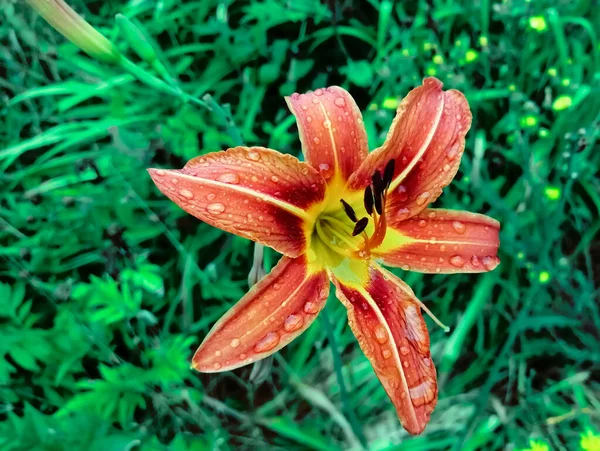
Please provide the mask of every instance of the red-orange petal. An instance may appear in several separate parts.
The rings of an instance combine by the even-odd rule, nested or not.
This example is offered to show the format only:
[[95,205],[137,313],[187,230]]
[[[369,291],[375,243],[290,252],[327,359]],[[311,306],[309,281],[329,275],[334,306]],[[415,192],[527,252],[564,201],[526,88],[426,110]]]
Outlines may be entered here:
[[148,169],[152,179],[161,191],[188,213],[216,227],[271,247],[287,256],[296,257],[306,250],[307,236],[318,211],[310,208],[323,201],[325,194],[325,182],[315,169],[292,156],[282,154],[273,150],[257,147],[238,147],[225,151],[213,153],[190,160],[182,170]]
[[329,290],[329,281],[325,271],[310,269],[304,256],[293,259],[284,256],[271,272],[262,279],[234,306],[215,324],[193,357],[192,367],[201,372],[216,372],[234,369],[267,357],[285,346],[310,326],[325,304]]
[[333,86],[304,94],[297,93],[285,98],[290,110],[296,117],[305,160],[321,173],[324,178],[329,182],[337,180],[345,183],[350,176],[366,157],[368,153],[368,143],[361,113],[352,96],[342,88]]
[[382,259],[383,264],[399,267],[408,270],[427,273],[473,273],[491,271],[500,263],[498,256],[500,224],[494,219],[484,215],[469,212],[440,209],[427,209],[410,219],[393,224],[388,230],[382,246],[372,252],[374,257]]
[[378,377],[396,408],[399,419],[405,429],[412,434],[420,434],[426,426],[437,402],[437,388],[436,371],[431,358],[428,332],[414,293],[405,283],[387,271],[373,264],[369,269],[369,280],[363,288],[331,276],[337,288],[337,296],[347,309],[349,325],[356,336],[361,348],[371,363]]
[[414,89],[405,97],[401,103],[383,146],[372,153],[352,177],[349,184],[351,190],[361,190],[366,186],[375,170],[382,171],[391,159],[395,160],[394,178],[390,186],[387,205],[388,220],[406,219],[420,212],[439,197],[443,188],[449,184],[458,170],[465,143],[465,136],[470,127],[472,117],[467,101],[462,93],[455,90],[442,91],[442,82],[434,78],[426,78],[421,86]]

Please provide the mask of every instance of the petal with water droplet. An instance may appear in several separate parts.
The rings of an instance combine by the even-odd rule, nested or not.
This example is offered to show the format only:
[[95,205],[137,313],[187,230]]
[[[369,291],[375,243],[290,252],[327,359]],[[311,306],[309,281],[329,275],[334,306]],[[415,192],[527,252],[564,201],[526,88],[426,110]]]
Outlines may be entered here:
[[367,155],[368,151],[367,138],[360,111],[350,94],[340,87],[334,86],[303,94],[294,94],[285,98],[290,110],[296,117],[301,141],[306,161],[316,169],[321,169],[325,166],[332,169],[320,172],[326,180],[335,180],[335,175],[339,174],[341,181],[346,181]]
[[[325,304],[329,289],[329,281],[325,272],[310,267],[305,256],[292,259],[284,256],[271,272],[262,279],[234,306],[215,324],[194,355],[191,365],[197,370],[203,372],[226,371],[248,364],[248,360],[239,358],[242,354],[252,358],[252,362],[262,359],[282,348],[298,336],[311,325]],[[310,301],[310,309],[305,308]]]
[[333,281],[337,288],[336,295],[347,309],[349,323],[363,351],[371,363],[378,377],[395,406],[399,419],[406,430],[415,435],[423,431],[437,402],[437,391],[436,372],[434,366],[422,364],[431,359],[428,332],[417,301],[413,292],[406,284],[389,272],[373,264],[369,269],[369,279],[362,287],[352,281],[341,279],[333,273]]
[[412,90],[401,103],[383,146],[371,153],[355,174],[351,177],[349,185],[351,190],[362,190],[375,170],[382,170],[390,160],[394,159],[396,164],[387,204],[388,218],[394,222],[395,212],[401,209],[408,209],[410,213],[409,217],[419,213],[440,195],[442,189],[450,183],[457,171],[464,146],[465,136],[471,125],[471,115],[468,104],[463,94],[455,90],[442,91],[442,82],[434,78],[426,78],[422,85]]
[[[417,215],[388,228],[384,241],[373,253],[375,257],[382,258],[383,263],[390,266],[403,267],[409,265],[412,271],[431,273],[484,272],[492,270],[500,263],[496,255],[499,247],[499,234],[500,224],[495,220],[487,216],[469,212],[439,209],[426,209]],[[486,264],[482,262],[487,257]]]
[[[289,155],[284,155],[272,150],[258,147],[249,148],[239,147],[220,152],[212,153],[192,159],[182,170],[149,169],[149,173],[159,189],[188,213],[214,226],[269,246],[286,255],[296,257],[306,250],[308,224],[314,220],[314,214],[306,212],[324,200],[325,183],[319,171]],[[247,220],[252,217],[261,218],[260,222]],[[269,224],[269,229],[264,228],[264,224]]]

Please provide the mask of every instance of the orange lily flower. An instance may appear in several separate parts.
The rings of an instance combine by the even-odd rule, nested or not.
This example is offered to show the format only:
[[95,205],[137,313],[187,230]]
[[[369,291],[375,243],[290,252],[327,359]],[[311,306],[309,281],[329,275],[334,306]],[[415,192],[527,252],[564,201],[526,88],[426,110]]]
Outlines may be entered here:
[[443,91],[441,81],[429,77],[402,101],[383,146],[370,153],[360,110],[348,92],[335,86],[285,98],[297,120],[305,161],[261,147],[239,147],[194,158],[181,170],[148,169],[157,188],[187,212],[214,226],[273,248],[284,255],[278,264],[215,324],[193,357],[193,368],[204,373],[230,370],[260,360],[281,349],[308,328],[324,306],[332,280],[338,299],[346,306],[349,324],[395,407],[401,423],[408,432],[419,435],[424,429],[437,402],[436,371],[431,359],[429,337],[421,310],[431,314],[406,284],[380,264],[429,273],[486,272],[498,266],[499,222],[489,217],[469,212],[427,208],[456,175],[472,118],[466,98],[456,90]]

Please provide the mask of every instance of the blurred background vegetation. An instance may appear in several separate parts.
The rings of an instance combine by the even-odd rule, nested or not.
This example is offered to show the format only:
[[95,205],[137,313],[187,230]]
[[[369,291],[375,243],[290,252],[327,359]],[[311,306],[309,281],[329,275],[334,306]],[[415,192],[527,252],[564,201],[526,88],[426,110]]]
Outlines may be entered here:
[[[140,81],[130,71],[90,58],[64,39],[21,0],[3,0],[0,15],[1,86],[0,161],[0,450],[197,450],[228,449],[323,450],[368,448],[374,450],[600,450],[600,323],[598,282],[600,275],[600,149],[597,143],[600,124],[600,8],[594,0],[361,1],[73,0],[69,3],[132,60],[133,72],[157,76]],[[214,229],[186,214],[158,192],[145,171],[147,167],[179,168],[190,158],[242,142],[300,155],[296,125],[281,96],[338,83],[350,91],[363,111],[372,149],[382,143],[400,98],[429,74],[466,94],[474,115],[460,172],[436,205],[486,213],[502,221],[500,267],[488,275],[423,275],[396,271],[452,330],[447,334],[429,322],[433,356],[440,378],[440,401],[423,436],[409,437],[401,428],[393,408],[346,324],[344,308],[335,300],[309,330],[267,364],[220,374],[198,374],[189,369],[190,356],[210,327],[247,290],[254,245]],[[144,39],[153,44],[161,65],[144,63],[136,53]],[[124,23],[139,26],[140,39],[126,39]],[[278,256],[267,252],[265,265],[271,266]],[[160,78],[175,89],[161,91]]]

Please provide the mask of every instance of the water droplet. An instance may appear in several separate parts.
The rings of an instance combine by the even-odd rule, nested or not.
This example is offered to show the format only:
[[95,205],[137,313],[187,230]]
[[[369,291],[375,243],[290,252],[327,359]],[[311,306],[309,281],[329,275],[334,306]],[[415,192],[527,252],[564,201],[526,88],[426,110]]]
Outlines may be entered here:
[[397,216],[397,220],[401,220],[405,219],[409,216],[410,212],[410,210],[406,208],[401,208],[397,211],[396,218]]
[[311,123],[313,119],[311,116],[307,116],[306,119],[308,123]]
[[304,322],[302,317],[301,316],[293,315],[294,314],[290,315],[285,319],[283,327],[286,332],[292,332],[297,330],[301,328]]
[[336,98],[334,102],[336,106],[343,107],[346,105],[344,98],[338,97],[340,98]]
[[324,128],[329,129],[331,126],[331,121],[327,119],[323,123]]
[[382,354],[385,359],[389,359],[392,355],[392,352],[388,349],[384,349]]
[[279,342],[279,335],[274,332],[270,332],[258,342],[256,344],[254,347],[254,351],[259,353],[268,351],[274,348]]
[[224,212],[225,210],[225,205],[221,203],[210,203],[206,208],[206,209],[209,213],[216,214],[220,214]]
[[315,144],[319,144],[320,143],[320,139],[319,138],[315,136],[313,139],[313,141]]
[[477,256],[475,255],[474,254],[471,258],[471,262],[472,266],[477,267],[480,265],[480,262]]
[[405,356],[409,354],[409,350],[408,347],[404,346],[401,346],[400,349],[400,354]]
[[451,256],[449,260],[450,264],[456,267],[463,267],[465,263],[464,258],[458,255],[453,255],[455,256]]
[[441,245],[440,247],[440,251],[444,252],[446,250],[446,246],[445,245]]
[[306,111],[308,110],[308,106],[304,104],[303,103],[301,107],[302,109],[302,110]]
[[440,269],[439,267],[435,269],[436,274],[437,273],[440,273],[441,271],[441,267]]
[[215,356],[221,356],[221,354],[222,354],[220,350],[216,350],[218,351],[215,351]]
[[243,353],[239,355],[239,359],[242,360],[246,359],[247,355]]
[[179,194],[183,197],[190,199],[194,198],[194,194],[190,191],[186,189],[183,189],[179,191]]
[[443,167],[443,170],[446,172],[450,170],[450,168],[451,168],[449,164],[445,164]]
[[384,327],[380,326],[377,326],[375,330],[375,335],[378,342],[382,344],[386,343],[388,340],[388,336],[387,332]]
[[315,97],[312,97],[312,103],[315,104],[319,104],[319,100]]
[[271,181],[275,183],[277,183],[279,180],[280,179],[276,176],[274,174],[271,178]]
[[497,258],[491,256],[487,256],[482,259],[482,263],[485,269],[488,270],[492,270],[496,267],[498,263]]
[[219,363],[215,363],[214,365],[214,369],[217,370],[219,370],[221,368],[221,364]]
[[402,202],[406,201],[408,197],[407,190],[407,188],[403,185],[399,185],[397,189],[398,197],[399,195],[399,200]]
[[422,220],[419,221],[418,224],[419,227],[423,228],[427,226],[427,221],[426,221],[422,219]]
[[164,170],[160,169],[156,170],[154,172],[156,176],[161,176],[161,177],[165,175],[167,173]]
[[232,184],[238,184],[239,182],[239,177],[237,174],[229,173],[224,173],[218,177],[218,181],[225,183]]
[[316,304],[312,302],[308,301],[309,302],[306,302],[303,309],[304,311],[305,312],[309,314],[314,314],[318,313],[319,309],[319,306]]
[[239,346],[240,344],[240,340],[237,338],[235,338],[231,340],[230,345],[233,348],[235,348]]
[[409,271],[410,270],[410,266],[408,265],[402,265],[401,268],[402,269],[406,271]]
[[424,205],[429,199],[430,197],[430,193],[427,191],[426,191],[422,193],[415,199],[416,204],[420,206]]
[[247,156],[248,159],[254,161],[259,161],[260,159],[260,154],[257,152],[253,151],[249,151],[246,156]]
[[409,363],[408,361],[404,361],[403,364],[404,367],[407,368],[409,367]]
[[171,182],[172,184],[176,184],[178,183],[178,179],[177,178],[173,178],[172,180],[171,178]]
[[435,244],[437,243],[437,239],[436,237],[432,237],[429,241],[430,244]]
[[452,221],[452,226],[454,230],[458,233],[462,234],[464,233],[466,229],[465,224],[459,221]]
[[319,163],[319,169],[321,172],[325,172],[329,170],[330,168],[329,164],[325,163],[321,163],[320,165]]
[[435,218],[436,217],[436,213],[435,211],[431,211],[428,213],[428,217],[431,219]]

